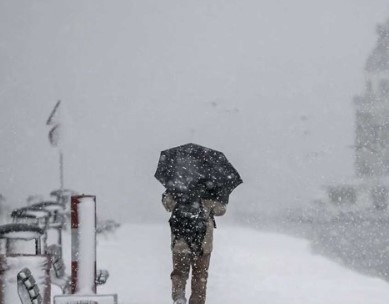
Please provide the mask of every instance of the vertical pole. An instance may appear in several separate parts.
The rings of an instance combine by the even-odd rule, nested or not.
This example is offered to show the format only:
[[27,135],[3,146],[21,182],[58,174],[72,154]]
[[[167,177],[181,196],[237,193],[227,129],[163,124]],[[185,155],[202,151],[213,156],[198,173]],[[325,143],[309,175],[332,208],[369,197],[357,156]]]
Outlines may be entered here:
[[59,164],[60,166],[60,189],[63,190],[64,188],[64,169],[63,162],[64,164],[63,159],[63,154],[62,150],[59,150],[59,156],[60,160]]
[[12,247],[11,242],[11,240],[7,238],[6,241],[6,249],[5,254],[8,255],[12,254],[11,247]]
[[35,254],[37,255],[41,255],[42,253],[41,240],[39,236],[36,240],[35,238]]
[[72,286],[71,288],[72,294],[96,294],[96,219],[96,196],[91,196],[82,195],[80,196],[71,196],[71,237],[72,259],[72,263],[71,278]]

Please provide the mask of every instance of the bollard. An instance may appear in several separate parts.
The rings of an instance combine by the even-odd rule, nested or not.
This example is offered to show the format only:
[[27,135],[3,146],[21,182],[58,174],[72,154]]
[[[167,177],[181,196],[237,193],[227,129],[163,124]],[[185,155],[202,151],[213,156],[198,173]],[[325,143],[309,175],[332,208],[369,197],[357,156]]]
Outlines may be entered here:
[[96,285],[95,281],[96,277],[96,196],[91,196],[82,195],[80,196],[71,196],[71,228],[72,258],[72,269],[71,273],[72,281],[72,294],[96,294]]
[[118,304],[118,298],[117,294],[108,294],[102,295],[96,294],[96,284],[104,284],[109,275],[107,271],[100,271],[98,277],[96,273],[96,197],[89,195],[71,196],[71,246],[72,250],[71,293],[70,295],[64,295],[54,296],[54,304]]

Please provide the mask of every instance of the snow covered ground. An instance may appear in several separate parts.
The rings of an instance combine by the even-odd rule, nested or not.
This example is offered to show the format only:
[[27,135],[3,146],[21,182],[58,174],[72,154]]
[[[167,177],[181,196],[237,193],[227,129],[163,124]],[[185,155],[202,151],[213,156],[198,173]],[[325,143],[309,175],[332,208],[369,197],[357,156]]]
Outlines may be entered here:
[[[308,241],[278,234],[262,232],[229,224],[222,223],[215,233],[215,246],[211,262],[207,302],[212,303],[389,303],[389,284],[382,280],[365,276],[349,270],[327,259],[312,253]],[[153,225],[125,224],[113,234],[98,237],[97,268],[110,270],[110,277],[106,285],[98,288],[98,293],[118,293],[119,303],[171,303],[170,294],[170,274],[171,270],[170,233],[168,225],[157,224]]]

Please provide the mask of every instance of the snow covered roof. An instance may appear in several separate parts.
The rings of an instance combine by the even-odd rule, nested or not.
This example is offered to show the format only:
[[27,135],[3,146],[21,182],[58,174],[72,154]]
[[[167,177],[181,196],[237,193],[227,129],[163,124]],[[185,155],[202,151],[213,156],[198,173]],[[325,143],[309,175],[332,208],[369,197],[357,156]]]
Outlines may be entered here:
[[376,46],[370,56],[368,57],[365,68],[367,72],[376,72],[389,71],[389,20],[383,24],[379,24],[377,27],[377,32],[379,36]]

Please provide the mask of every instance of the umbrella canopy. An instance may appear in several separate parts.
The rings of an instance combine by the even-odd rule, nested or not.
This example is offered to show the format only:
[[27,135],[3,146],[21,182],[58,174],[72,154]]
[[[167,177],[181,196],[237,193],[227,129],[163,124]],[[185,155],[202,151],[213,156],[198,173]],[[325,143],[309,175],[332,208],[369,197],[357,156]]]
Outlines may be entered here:
[[190,143],[162,151],[160,157],[155,177],[168,191],[186,193],[196,191],[202,192],[203,198],[214,199],[221,196],[228,198],[229,195],[242,181],[239,174],[222,152],[217,151],[197,144]]

